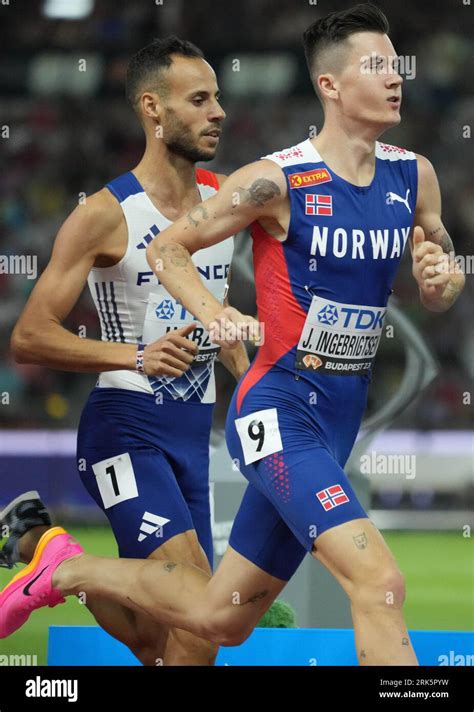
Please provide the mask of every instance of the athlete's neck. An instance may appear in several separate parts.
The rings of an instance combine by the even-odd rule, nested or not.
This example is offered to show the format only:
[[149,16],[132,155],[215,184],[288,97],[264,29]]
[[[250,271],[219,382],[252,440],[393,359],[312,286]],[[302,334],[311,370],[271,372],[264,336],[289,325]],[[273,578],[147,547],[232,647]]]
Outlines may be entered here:
[[339,176],[356,185],[362,186],[369,185],[373,179],[375,172],[375,139],[372,132],[365,133],[354,131],[354,127],[347,127],[332,123],[325,122],[323,128],[318,136],[311,141],[320,154],[325,163]]
[[165,216],[174,221],[192,207],[201,201],[196,181],[195,164],[169,151],[163,141],[156,139],[147,140],[146,148],[142,158],[133,171],[144,189],[156,206]]

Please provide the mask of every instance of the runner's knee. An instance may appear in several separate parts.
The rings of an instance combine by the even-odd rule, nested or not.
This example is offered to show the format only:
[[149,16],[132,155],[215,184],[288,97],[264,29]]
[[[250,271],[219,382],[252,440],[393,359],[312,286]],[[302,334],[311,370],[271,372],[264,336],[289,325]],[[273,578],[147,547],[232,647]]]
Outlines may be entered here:
[[241,617],[237,615],[235,609],[228,607],[222,608],[204,608],[202,612],[201,619],[202,637],[212,641],[219,646],[235,646],[239,645],[245,641],[253,630],[254,622],[250,624]]
[[166,650],[166,656],[167,664],[172,665],[204,665],[209,666],[213,665],[218,651],[218,643],[202,638],[179,629],[171,629]]
[[358,576],[356,580],[351,582],[351,584],[349,596],[353,605],[366,609],[371,609],[383,605],[387,605],[397,608],[401,608],[404,602],[406,593],[404,577],[398,568],[395,563],[389,562],[380,566],[365,576]]

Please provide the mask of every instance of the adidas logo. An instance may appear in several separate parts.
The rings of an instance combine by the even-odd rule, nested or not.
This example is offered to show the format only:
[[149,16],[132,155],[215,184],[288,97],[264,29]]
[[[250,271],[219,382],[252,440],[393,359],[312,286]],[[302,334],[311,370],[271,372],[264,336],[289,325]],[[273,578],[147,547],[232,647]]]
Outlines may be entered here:
[[160,528],[170,521],[170,520],[148,512],[144,512],[140,528],[140,532],[138,538],[138,542],[141,542],[146,539],[146,537],[152,534],[157,533]]
[[150,228],[148,233],[144,236],[142,238],[140,243],[136,244],[136,248],[141,250],[146,249],[147,246],[154,238],[160,232],[157,226],[154,223]]

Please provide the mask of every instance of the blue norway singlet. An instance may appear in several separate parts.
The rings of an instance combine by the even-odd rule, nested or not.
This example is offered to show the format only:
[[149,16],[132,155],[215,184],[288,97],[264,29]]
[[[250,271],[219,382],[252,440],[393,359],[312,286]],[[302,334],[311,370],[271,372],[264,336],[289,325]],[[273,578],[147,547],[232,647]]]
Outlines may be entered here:
[[367,517],[343,468],[352,449],[366,405],[372,365],[382,333],[389,294],[413,223],[417,194],[417,161],[413,152],[376,142],[375,176],[369,186],[358,187],[340,177],[327,166],[309,139],[296,146],[264,157],[277,163],[286,177],[291,214],[287,238],[281,242],[267,233],[258,222],[253,227],[253,256],[259,321],[264,325],[263,343],[250,367],[239,383],[227,413],[226,436],[229,453],[249,484],[236,517],[229,542],[234,550],[273,576],[288,581],[320,534],[343,523]]
[[[376,173],[370,186],[358,187],[338,176],[327,167],[309,139],[293,147],[264,157],[280,165],[287,180],[291,217],[287,238],[283,243],[268,235],[257,222],[253,231],[254,266],[259,320],[265,324],[264,342],[253,364],[239,388],[238,407],[242,402],[246,393],[270,368],[324,385],[323,375],[351,376],[369,374],[381,334],[388,298],[412,226],[417,195],[417,167],[415,154],[400,148],[376,142]],[[346,378],[341,378],[338,387],[344,388]]]

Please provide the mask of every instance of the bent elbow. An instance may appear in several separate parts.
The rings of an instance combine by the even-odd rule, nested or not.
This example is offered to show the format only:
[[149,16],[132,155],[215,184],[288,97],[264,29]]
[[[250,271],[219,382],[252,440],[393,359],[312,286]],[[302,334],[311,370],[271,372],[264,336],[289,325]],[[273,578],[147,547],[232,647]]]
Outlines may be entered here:
[[13,332],[10,341],[10,351],[15,362],[19,364],[32,363],[31,354],[32,350],[31,346],[32,342],[32,334],[28,334],[23,331],[16,328]]

